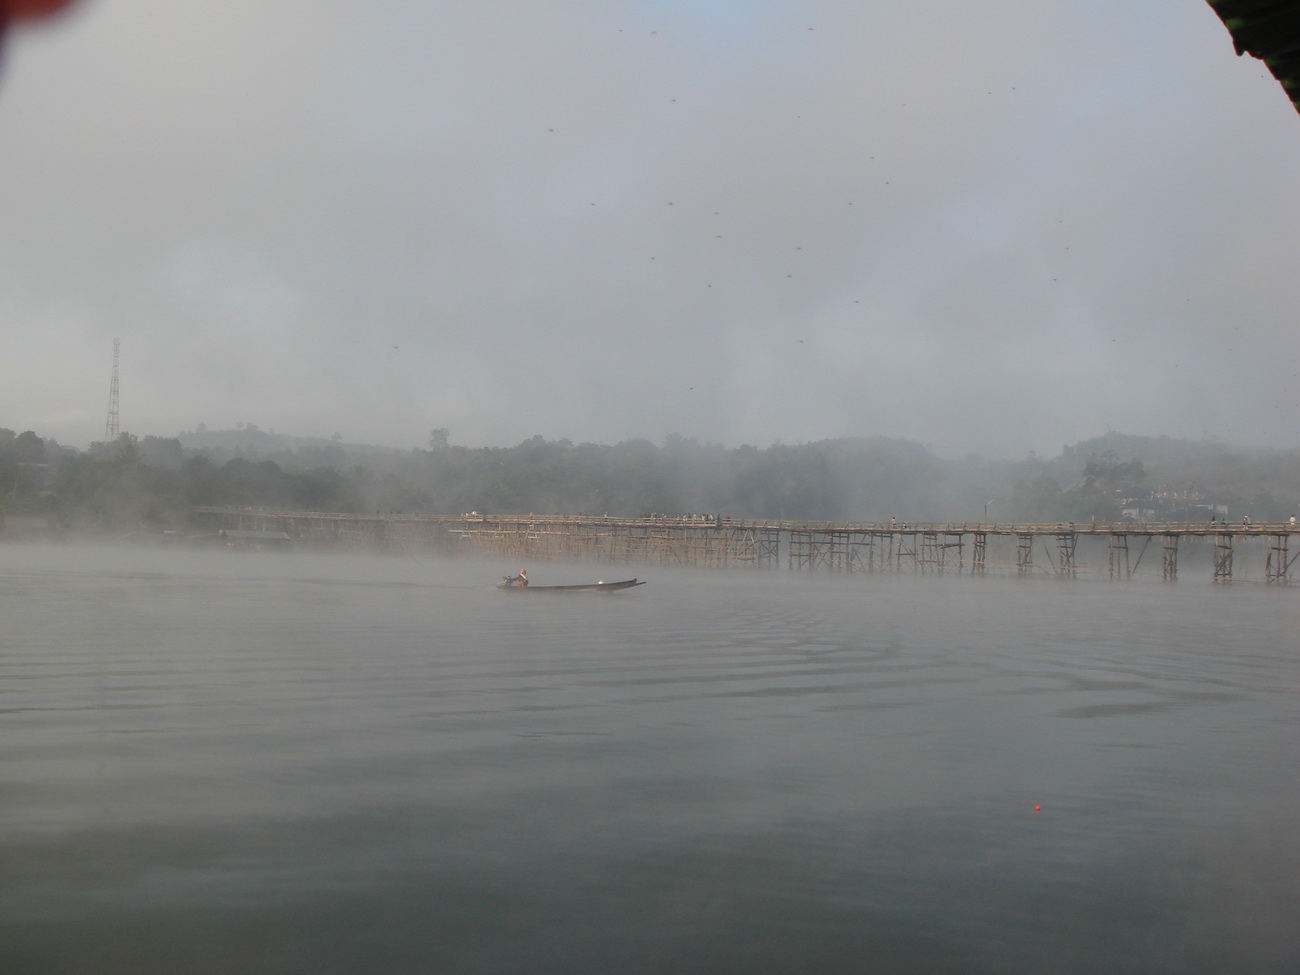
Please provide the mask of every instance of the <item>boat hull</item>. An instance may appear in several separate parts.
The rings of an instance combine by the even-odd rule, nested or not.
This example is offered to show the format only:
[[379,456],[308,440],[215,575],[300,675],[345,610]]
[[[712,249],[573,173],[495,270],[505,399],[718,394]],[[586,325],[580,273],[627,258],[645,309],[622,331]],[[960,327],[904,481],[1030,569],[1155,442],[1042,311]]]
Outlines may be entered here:
[[503,591],[507,591],[524,593],[532,592],[612,592],[627,589],[647,584],[635,579],[607,583],[603,582],[588,584],[561,586],[528,586],[524,587],[502,582],[496,587]]

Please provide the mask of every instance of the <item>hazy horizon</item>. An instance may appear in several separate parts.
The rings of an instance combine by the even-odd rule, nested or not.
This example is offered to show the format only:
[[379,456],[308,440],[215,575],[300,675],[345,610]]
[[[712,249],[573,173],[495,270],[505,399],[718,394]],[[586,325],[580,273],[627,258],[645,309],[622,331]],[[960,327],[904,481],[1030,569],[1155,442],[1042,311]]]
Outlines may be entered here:
[[0,91],[0,295],[8,348],[0,366],[0,423],[80,446],[103,438],[114,337],[121,343],[120,429],[142,436],[238,425],[403,449],[425,446],[430,429],[448,428],[453,443],[508,447],[532,437],[601,443],[680,436],[734,447],[878,435],[921,443],[940,456],[1049,454],[1108,430],[1290,449],[1300,445],[1300,337],[1293,323],[1300,287],[1289,257],[1300,212],[1300,121],[1285,93],[1258,60],[1236,56],[1230,35],[1204,0],[934,3],[913,5],[807,0],[792,3],[436,4],[423,9],[314,0],[146,3],[96,0],[48,27],[11,32]]
[[[1136,434],[1131,431],[1107,429],[1043,451],[1031,448],[1018,455],[985,453],[956,447],[949,450],[911,438],[878,432],[796,441],[775,440],[764,442],[725,442],[715,437],[687,437],[683,439],[700,445],[732,450],[748,447],[764,450],[774,447],[798,447],[838,441],[884,441],[920,446],[940,460],[958,460],[975,457],[994,462],[1013,462],[1037,456],[1047,459],[1059,456],[1066,450],[1109,437],[1135,437],[1153,440],[1169,439],[1179,443],[1215,445],[1235,449],[1288,451],[1296,448],[1244,444],[1220,437],[1208,435],[1182,438],[1160,433]],[[123,428],[118,433],[141,439],[148,437],[180,440],[249,432],[297,441],[329,443],[336,438],[318,434],[281,430],[249,423],[242,426],[220,428],[199,424],[205,428],[166,432],[140,432]],[[586,444],[607,447],[642,439],[662,448],[680,434],[670,432],[658,437],[628,437],[616,439],[580,441],[570,437],[535,434],[549,443]],[[343,447],[388,449],[400,451],[424,450],[430,447],[427,435],[424,443],[403,444],[354,440],[340,437],[337,442]],[[514,443],[465,443],[451,432],[448,445],[472,450],[517,448],[534,438],[528,436]],[[62,446],[82,451],[104,441],[102,435],[83,443],[70,443],[53,438]]]

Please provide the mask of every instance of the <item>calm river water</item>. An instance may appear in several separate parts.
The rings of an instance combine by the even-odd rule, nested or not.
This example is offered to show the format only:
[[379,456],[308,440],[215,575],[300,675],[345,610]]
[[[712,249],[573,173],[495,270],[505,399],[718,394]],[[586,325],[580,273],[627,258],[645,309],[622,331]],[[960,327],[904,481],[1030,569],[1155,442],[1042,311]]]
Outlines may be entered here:
[[514,563],[0,546],[0,973],[58,973],[750,973],[1289,973],[1300,971],[1300,639],[1300,591],[1193,580],[1171,585],[544,565],[528,566],[535,585],[642,576],[650,585],[610,596],[511,595],[490,588]]

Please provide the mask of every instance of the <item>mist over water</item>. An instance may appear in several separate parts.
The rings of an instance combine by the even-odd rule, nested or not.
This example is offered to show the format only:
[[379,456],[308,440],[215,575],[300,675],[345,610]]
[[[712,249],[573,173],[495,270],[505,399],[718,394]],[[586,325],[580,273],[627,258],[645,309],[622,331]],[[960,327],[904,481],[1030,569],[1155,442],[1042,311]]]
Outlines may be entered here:
[[592,566],[529,565],[534,586],[641,576],[651,584],[607,597],[498,594],[491,584],[518,565],[499,562],[3,547],[0,554],[0,972],[160,972],[1294,972],[1300,964],[1300,847],[1294,758],[1300,739],[1294,590],[1211,584],[1199,575],[1175,585]]

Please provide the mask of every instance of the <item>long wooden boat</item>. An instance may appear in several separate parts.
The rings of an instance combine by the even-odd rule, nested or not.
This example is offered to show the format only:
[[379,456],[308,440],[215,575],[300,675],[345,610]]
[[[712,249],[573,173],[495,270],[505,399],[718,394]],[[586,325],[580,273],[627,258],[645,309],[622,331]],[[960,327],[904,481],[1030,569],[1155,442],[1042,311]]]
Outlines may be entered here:
[[524,592],[613,592],[627,589],[647,584],[634,578],[629,580],[610,582],[600,582],[587,584],[552,586],[518,586],[506,581],[498,583],[497,588],[503,591]]

